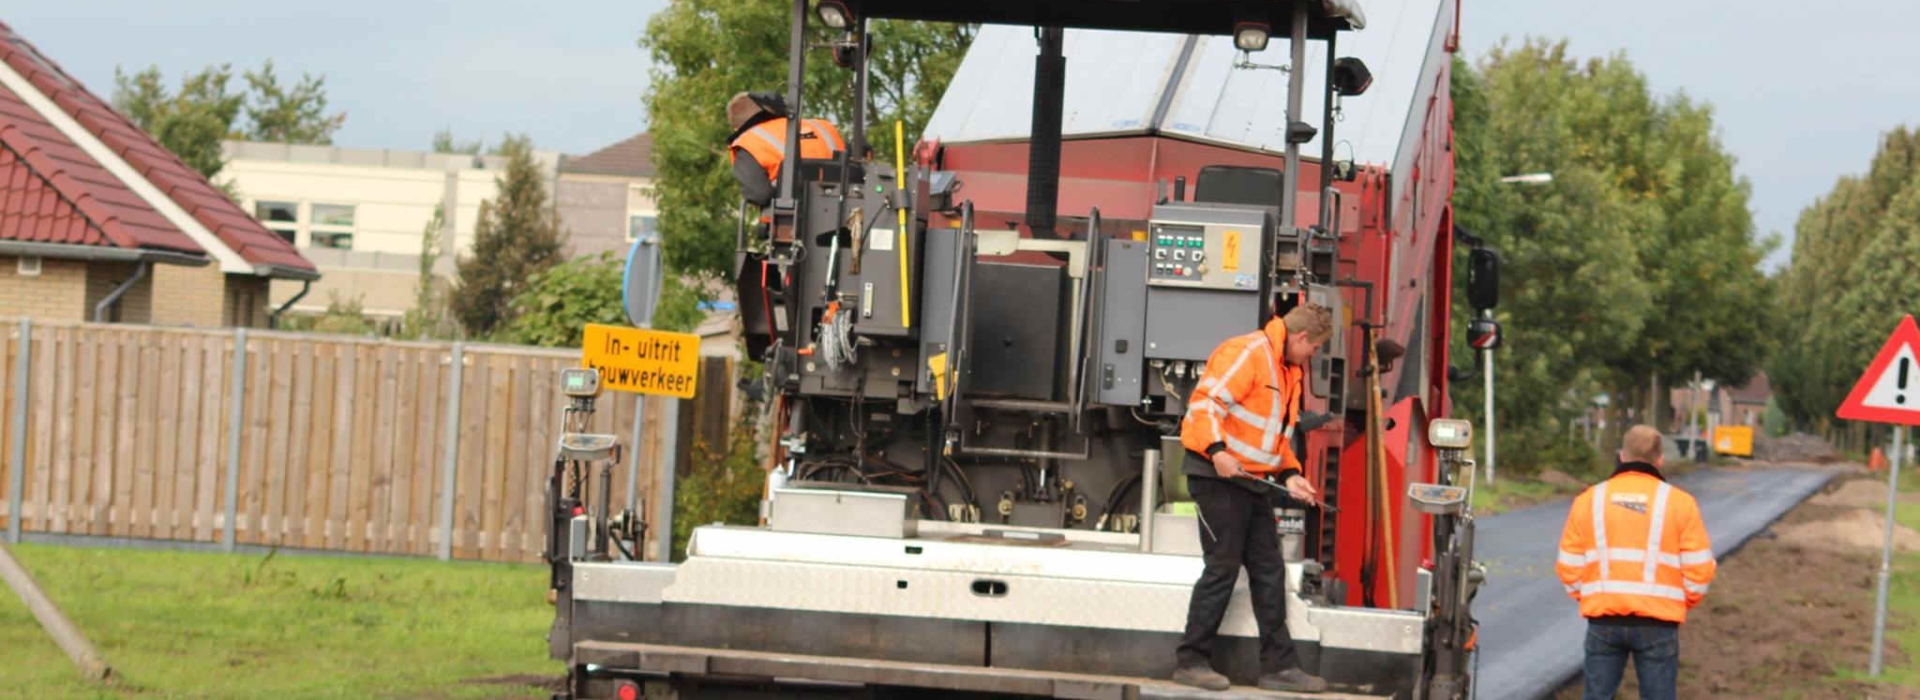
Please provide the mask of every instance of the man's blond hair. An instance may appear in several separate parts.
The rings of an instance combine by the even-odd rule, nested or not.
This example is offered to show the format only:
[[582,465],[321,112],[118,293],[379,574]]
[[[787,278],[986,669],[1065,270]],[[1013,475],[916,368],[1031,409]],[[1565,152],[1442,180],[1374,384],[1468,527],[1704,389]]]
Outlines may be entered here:
[[1643,424],[1636,424],[1629,428],[1623,436],[1620,456],[1623,461],[1653,463],[1659,460],[1662,454],[1662,435],[1656,428]]
[[1289,333],[1307,332],[1309,344],[1318,346],[1330,339],[1333,332],[1333,325],[1331,312],[1326,306],[1309,303],[1296,306],[1285,314],[1282,319]]

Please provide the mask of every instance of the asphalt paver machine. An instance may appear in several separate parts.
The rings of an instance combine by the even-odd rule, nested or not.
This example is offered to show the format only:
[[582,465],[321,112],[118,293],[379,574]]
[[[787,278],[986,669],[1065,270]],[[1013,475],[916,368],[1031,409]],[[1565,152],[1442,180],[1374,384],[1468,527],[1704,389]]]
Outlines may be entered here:
[[[1306,300],[1335,308],[1339,330],[1311,366],[1306,416],[1292,446],[1330,506],[1274,501],[1287,567],[1287,623],[1307,667],[1347,694],[1458,699],[1471,694],[1472,594],[1485,575],[1471,560],[1469,425],[1445,418],[1452,239],[1451,119],[1444,66],[1423,72],[1399,171],[1333,159],[1339,102],[1364,100],[1372,77],[1365,62],[1338,54],[1340,37],[1365,28],[1363,9],[1350,0],[793,0],[788,105],[808,115],[801,84],[811,22],[824,22],[839,38],[828,47],[863,105],[868,22],[877,18],[1030,27],[1036,44],[1030,106],[986,99],[951,107],[1030,114],[1013,186],[962,148],[924,141],[893,164],[866,159],[867,125],[850,123],[849,153],[831,162],[798,159],[797,121],[765,226],[741,226],[737,286],[748,354],[767,363],[763,390],[772,398],[767,484],[760,523],[696,527],[681,563],[630,561],[618,543],[640,529],[631,515],[592,509],[592,480],[554,478],[553,551],[551,655],[570,664],[566,698],[868,696],[1172,697],[1191,691],[1166,684],[1200,562],[1198,524],[1180,472],[1179,419],[1211,349]],[[1207,159],[1205,149],[1108,178],[1142,187],[1109,187],[1075,174],[1123,157],[1062,139],[1068,30],[1186,35],[1185,65],[1199,40],[1232,40],[1235,70],[1284,72],[1284,86],[1257,118],[1276,125],[1284,145]],[[1243,686],[1257,675],[1255,624],[1243,584],[1223,620],[1215,667]],[[1456,4],[1425,2],[1448,34]],[[1270,41],[1287,51],[1284,65],[1258,65]],[[1314,124],[1301,114],[1310,89],[1324,107]],[[1120,80],[1187,82],[1158,73]],[[1303,159],[1302,146],[1318,141],[1320,158]],[[575,437],[575,453],[605,448]]]

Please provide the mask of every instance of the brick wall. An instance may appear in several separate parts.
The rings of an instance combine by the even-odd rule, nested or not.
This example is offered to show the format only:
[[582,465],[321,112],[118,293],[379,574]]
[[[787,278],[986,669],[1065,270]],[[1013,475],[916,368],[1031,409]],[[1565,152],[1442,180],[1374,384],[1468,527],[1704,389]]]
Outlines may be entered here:
[[18,257],[0,256],[0,315],[29,317],[36,319],[71,321],[85,320],[88,312],[84,307],[87,290],[87,264],[79,261],[42,259],[42,270],[38,276],[21,276],[18,272]]
[[215,263],[200,267],[191,267],[176,265],[156,265],[153,274],[153,293],[158,302],[152,306],[152,323],[158,325],[215,328],[227,325],[225,310],[226,302],[226,276]]
[[261,328],[267,325],[270,283],[267,278],[249,275],[225,275],[225,300],[223,316],[227,325]]
[[[113,263],[95,262],[86,264],[85,298],[82,307],[82,319],[91,320],[95,305],[106,298],[117,287],[133,275],[137,267],[137,263]],[[160,269],[151,269],[135,285],[119,298],[117,315],[110,309],[108,319],[113,322],[143,324],[152,323],[154,296],[154,276]],[[154,265],[154,268],[178,267],[169,265]]]
[[569,256],[585,256],[610,251],[623,255],[628,248],[628,183],[576,179],[563,177],[556,185],[556,205],[569,238]]

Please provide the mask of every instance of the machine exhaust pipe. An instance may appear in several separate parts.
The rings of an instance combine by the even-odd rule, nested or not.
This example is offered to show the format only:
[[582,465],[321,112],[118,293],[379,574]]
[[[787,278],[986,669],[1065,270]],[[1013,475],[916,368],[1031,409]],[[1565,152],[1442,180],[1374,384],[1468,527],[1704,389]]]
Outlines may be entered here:
[[1035,238],[1055,239],[1059,237],[1055,228],[1058,206],[1064,86],[1066,62],[1063,53],[1064,30],[1058,26],[1038,29],[1040,53],[1036,60],[1026,204],[1026,222]]

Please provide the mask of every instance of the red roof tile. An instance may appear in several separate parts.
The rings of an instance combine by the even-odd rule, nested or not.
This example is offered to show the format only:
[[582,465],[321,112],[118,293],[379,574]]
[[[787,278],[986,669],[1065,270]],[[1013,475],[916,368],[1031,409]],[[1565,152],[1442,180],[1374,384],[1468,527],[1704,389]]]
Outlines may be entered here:
[[205,251],[71,142],[13,92],[0,85],[0,239],[30,242],[161,250],[198,254]]
[[316,268],[288,243],[248,215],[198,173],[69,76],[4,23],[0,21],[0,58],[49,98],[225,244],[250,263],[310,272]]
[[643,132],[637,135],[613,144],[585,156],[570,156],[565,158],[559,168],[560,172],[633,177],[651,177],[656,173],[652,160],[652,141],[649,133]]

